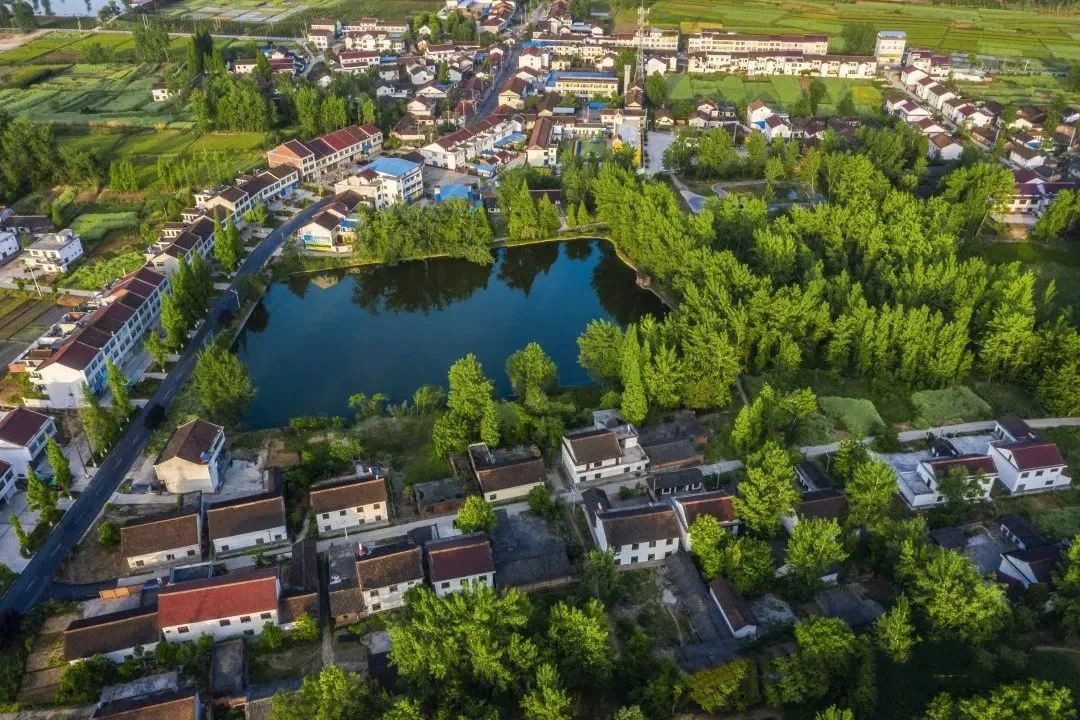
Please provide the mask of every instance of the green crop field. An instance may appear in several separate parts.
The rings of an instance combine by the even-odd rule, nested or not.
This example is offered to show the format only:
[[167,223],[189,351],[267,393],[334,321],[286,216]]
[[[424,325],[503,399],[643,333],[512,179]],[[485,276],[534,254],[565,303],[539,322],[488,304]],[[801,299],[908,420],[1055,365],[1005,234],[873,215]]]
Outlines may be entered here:
[[169,18],[208,22],[212,32],[234,32],[245,26],[258,25],[261,32],[273,35],[303,35],[314,18],[331,17],[342,21],[371,17],[390,20],[407,18],[418,12],[435,12],[445,5],[438,0],[370,0],[361,4],[344,0],[307,0],[297,3],[286,0],[231,0],[227,3],[208,3],[203,0],[177,0],[166,5],[164,13]]
[[36,65],[0,66],[0,96],[0,106],[13,114],[27,117],[33,120],[69,124],[88,124],[93,123],[149,127],[154,125],[180,123],[177,127],[188,125],[187,113],[177,111],[165,103],[155,103],[151,96],[151,86],[158,78],[155,66],[114,64],[106,65],[75,64],[67,66],[39,66],[48,69],[43,78],[23,88],[11,80]]
[[958,83],[960,93],[965,97],[977,99],[993,100],[1006,104],[1049,104],[1055,97],[1063,96],[1071,102],[1080,102],[1080,93],[1067,92],[1060,77],[1045,75],[1029,76],[997,75],[990,83],[974,83],[964,82]]
[[[717,74],[705,75],[692,75],[677,73],[666,77],[670,100],[708,98],[725,100],[734,103],[747,103],[759,98],[777,109],[789,109],[801,96],[800,78],[784,76],[756,79],[749,79],[734,75]],[[827,98],[821,103],[818,113],[822,115],[835,114],[835,105],[844,92],[850,92],[857,111],[861,114],[872,114],[880,110],[882,90],[880,84],[875,81],[822,78],[828,92]]]
[[[869,22],[880,30],[891,29],[907,31],[909,44],[949,51],[972,52],[1012,57],[1029,57],[1060,61],[1080,59],[1080,14],[1054,13],[1039,14],[1029,10],[1015,10],[875,2],[848,3],[807,0],[792,2],[777,0],[657,0],[651,5],[650,23],[664,27],[679,27],[688,33],[704,27],[720,27],[731,31],[761,33],[827,33],[834,37],[834,49],[841,49],[840,33],[844,23]],[[616,19],[619,30],[631,29],[636,21],[635,9],[618,10]]]

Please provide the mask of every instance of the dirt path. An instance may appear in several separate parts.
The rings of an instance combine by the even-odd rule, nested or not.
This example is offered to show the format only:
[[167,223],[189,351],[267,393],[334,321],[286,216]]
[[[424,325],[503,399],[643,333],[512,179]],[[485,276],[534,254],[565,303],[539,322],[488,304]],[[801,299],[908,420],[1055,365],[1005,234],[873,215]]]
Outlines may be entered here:
[[30,33],[20,33],[12,35],[0,35],[0,52],[10,50],[52,32],[51,28],[34,31]]

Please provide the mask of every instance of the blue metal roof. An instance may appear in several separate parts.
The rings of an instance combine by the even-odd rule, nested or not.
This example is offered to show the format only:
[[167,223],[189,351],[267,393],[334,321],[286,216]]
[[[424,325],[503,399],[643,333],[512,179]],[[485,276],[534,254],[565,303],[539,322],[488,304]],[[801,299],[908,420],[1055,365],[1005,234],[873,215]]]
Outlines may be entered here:
[[370,169],[376,172],[397,177],[401,177],[417,169],[419,165],[410,161],[399,158],[389,157],[379,157],[366,165],[360,170]]

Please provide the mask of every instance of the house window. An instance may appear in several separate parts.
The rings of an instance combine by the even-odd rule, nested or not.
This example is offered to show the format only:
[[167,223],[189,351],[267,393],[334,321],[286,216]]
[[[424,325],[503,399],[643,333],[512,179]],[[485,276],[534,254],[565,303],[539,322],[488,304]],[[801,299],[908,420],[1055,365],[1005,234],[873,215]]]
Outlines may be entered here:
[[1045,481],[1045,485],[1048,486],[1053,484],[1053,479],[1052,479]]
[[373,590],[369,591],[369,597],[374,597],[378,596],[378,590]]
[[381,503],[376,503],[373,505],[373,509],[377,510],[381,509]]
[[251,622],[251,616],[243,616],[239,619],[241,623],[247,623]]
[[668,545],[669,546],[674,544],[674,539],[672,538],[668,538],[666,541],[666,545]]
[[649,547],[651,548],[655,548],[656,546],[656,541],[650,541],[649,543]]
[[600,479],[601,477],[601,473],[595,473],[594,478],[595,479]]
[[195,556],[196,555],[196,551],[193,549],[189,549],[187,552],[187,554],[190,558],[190,556]]
[[450,586],[450,582],[443,582],[440,586],[444,589],[448,589]]
[[1026,485],[1022,484],[1018,484],[1016,487],[1016,492],[1020,492],[1024,490]]
[[381,604],[379,603],[374,603],[376,604],[372,604],[371,609],[372,612],[378,612],[381,608]]
[[175,555],[171,553],[167,553],[169,554],[166,554],[166,559],[169,560],[173,560],[175,559]]
[[623,468],[623,472],[627,474],[630,470],[630,468],[631,467],[627,466]]
[[190,629],[186,626],[181,626],[177,628],[177,632],[181,634],[188,633]]
[[135,563],[136,567],[143,567],[145,563],[144,562],[143,560],[137,560]]
[[243,635],[253,636],[255,633],[254,629],[245,629]]
[[639,562],[637,556],[631,556],[630,561],[631,564]]
[[631,547],[632,550],[638,550],[639,548],[639,543],[633,543]]
[[255,541],[256,545],[260,545],[264,544],[264,539],[262,538],[257,538]]
[[260,619],[269,620],[271,617],[271,613],[267,612],[265,612],[260,615]]
[[343,517],[345,516],[347,511],[346,510],[342,510],[340,511],[339,512],[339,516]]
[[282,535],[280,534],[275,534],[274,536],[274,540],[280,540],[282,539]]
[[655,560],[655,554],[649,554],[647,559],[649,560],[647,561],[651,561]]
[[1029,473],[1027,472],[1023,472],[1018,476],[1022,479],[1026,479],[1029,475]]
[[388,587],[389,592],[395,592],[399,589],[397,585],[392,585]]
[[222,627],[226,627],[232,624],[230,619],[223,619],[219,621],[219,625]]
[[376,515],[374,519],[374,522],[379,522],[383,519],[381,515]]
[[1037,470],[1035,473],[1035,477],[1041,477],[1044,473],[1044,471],[1042,470]]
[[229,549],[229,545],[222,545],[221,550],[224,551],[228,551]]
[[490,496],[490,500],[493,501],[497,499],[497,495],[496,493],[492,493]]
[[331,526],[327,525],[323,527],[325,532],[329,532],[331,530]]
[[323,513],[323,519],[328,519],[329,517],[329,513]]

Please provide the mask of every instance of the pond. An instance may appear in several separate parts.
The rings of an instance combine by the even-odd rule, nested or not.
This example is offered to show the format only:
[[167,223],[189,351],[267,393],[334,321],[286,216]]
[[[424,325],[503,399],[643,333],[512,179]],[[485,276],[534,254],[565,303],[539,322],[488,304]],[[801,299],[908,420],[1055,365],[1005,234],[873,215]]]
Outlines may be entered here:
[[561,386],[590,383],[589,375],[578,364],[576,339],[591,319],[603,317],[625,326],[647,313],[660,316],[666,311],[655,295],[636,286],[634,272],[619,260],[609,242],[598,240],[577,240],[498,250],[492,267],[451,259],[416,261],[352,271],[298,276],[286,283],[273,283],[237,340],[237,353],[247,365],[259,393],[244,422],[252,429],[287,425],[291,418],[308,415],[349,415],[347,399],[353,393],[384,393],[393,403],[408,399],[420,384],[445,385],[449,365],[471,351],[479,358],[501,397],[511,394],[504,363],[510,354],[535,340],[557,364]]

